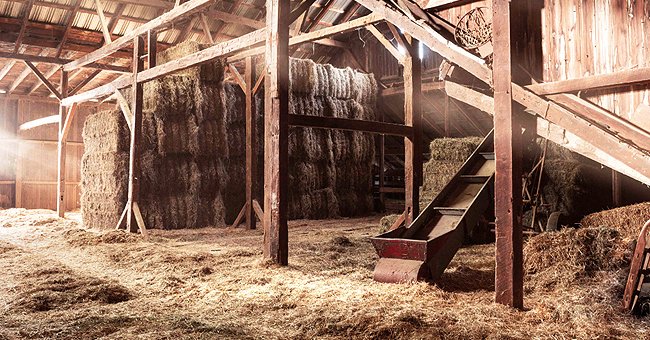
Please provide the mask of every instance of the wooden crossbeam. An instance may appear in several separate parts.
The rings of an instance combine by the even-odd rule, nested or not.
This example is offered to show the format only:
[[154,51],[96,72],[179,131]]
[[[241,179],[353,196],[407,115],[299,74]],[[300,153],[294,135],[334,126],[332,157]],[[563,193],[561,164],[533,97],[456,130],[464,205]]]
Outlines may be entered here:
[[[290,46],[310,42],[342,33],[362,27],[382,20],[382,18],[378,15],[371,14],[363,17],[334,26],[321,29],[313,32],[301,34],[290,38],[289,42]],[[264,53],[264,47],[255,47],[232,56],[227,59],[230,62],[240,60],[248,56],[252,56]]]
[[67,107],[67,112],[62,130],[59,137],[59,142],[63,142],[67,141],[67,138],[71,129],[72,123],[75,117],[77,110],[78,106],[77,104],[73,104],[73,105],[68,108]]
[[648,82],[650,81],[650,67],[642,67],[635,69],[616,71],[605,74],[588,76],[576,79],[563,80],[559,81],[540,83],[526,86],[524,87],[539,95],[548,95],[552,94],[585,91],[597,89],[602,89],[633,85]]
[[[54,57],[50,57],[42,55],[30,55],[19,53],[0,52],[0,58],[42,63],[61,65],[71,62],[73,60]],[[83,66],[86,68],[92,68],[104,70],[112,72],[126,73],[128,72],[128,68],[120,66],[116,66],[112,65],[95,63],[91,63]]]
[[46,76],[41,73],[36,67],[34,64],[28,61],[24,61],[24,62],[28,67],[37,77],[48,89],[53,94],[60,100],[62,98],[60,93],[56,89],[52,83],[48,80]]
[[130,44],[135,37],[142,35],[151,30],[160,30],[171,24],[175,21],[184,17],[188,17],[204,9],[214,2],[211,0],[191,0],[185,3],[138,27],[128,32],[123,36],[112,42],[74,61],[64,65],[64,70],[70,71],[97,61],[112,54],[122,48]]
[[210,30],[210,26],[207,18],[205,14],[201,12],[199,16],[201,20],[201,25],[205,36],[207,41],[206,42],[210,44],[214,44],[215,43],[214,39]]
[[130,109],[128,101],[126,99],[119,90],[115,90],[114,96],[116,99],[118,104],[130,130],[132,129],[132,126],[133,114]]
[[[426,93],[440,90],[444,89],[444,81],[435,81],[431,82],[427,82],[422,84],[422,92]],[[398,87],[392,87],[380,90],[380,96],[388,97],[398,95],[404,95],[404,86]]]
[[396,60],[401,64],[404,62],[404,54],[399,51],[398,50],[374,25],[365,26],[369,32],[373,35]]
[[388,123],[382,122],[332,117],[313,116],[289,114],[289,124],[293,126],[298,126],[316,128],[338,129],[342,130],[364,132],[391,135],[412,138],[413,132],[412,127],[400,124]]
[[232,64],[228,64],[228,69],[235,79],[235,80],[242,90],[242,91],[246,92],[247,87],[247,83],[246,82],[235,66]]
[[[70,91],[69,90],[69,95],[73,95],[79,92],[82,88],[88,84],[98,76],[102,71],[103,70],[94,70],[94,71],[87,75],[75,88]],[[69,78],[73,78],[72,76]]]

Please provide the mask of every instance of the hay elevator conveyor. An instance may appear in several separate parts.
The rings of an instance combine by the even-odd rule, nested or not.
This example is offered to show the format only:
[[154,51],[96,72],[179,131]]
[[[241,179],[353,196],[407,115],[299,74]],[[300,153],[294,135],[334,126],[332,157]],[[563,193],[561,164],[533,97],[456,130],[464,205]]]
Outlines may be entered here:
[[440,277],[451,260],[463,243],[466,234],[470,233],[481,217],[491,205],[494,189],[495,161],[493,143],[493,132],[490,132],[480,145],[445,187],[409,226],[404,225],[373,238],[371,240],[380,258],[374,270],[375,281],[396,283],[420,280],[435,280]]

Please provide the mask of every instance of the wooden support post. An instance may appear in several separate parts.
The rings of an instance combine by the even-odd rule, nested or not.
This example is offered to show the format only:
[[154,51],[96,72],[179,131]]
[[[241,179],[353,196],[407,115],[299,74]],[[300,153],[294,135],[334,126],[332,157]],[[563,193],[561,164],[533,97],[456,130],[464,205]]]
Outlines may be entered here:
[[[414,49],[404,57],[404,70],[403,74],[404,80],[404,113],[405,125],[413,127],[413,139],[405,138],[405,174],[404,178],[405,184],[405,224],[408,225],[419,215],[419,189],[422,170],[422,131],[421,122],[422,118],[421,105],[422,100],[421,83],[421,62],[417,55],[417,51]],[[412,46],[416,46],[417,42],[414,40]]]
[[149,30],[147,33],[147,47],[148,63],[148,67],[149,69],[154,67],[157,66],[157,31],[153,30]]
[[133,41],[133,76],[134,81],[132,87],[133,92],[132,97],[131,112],[132,112],[129,167],[128,188],[128,193],[126,225],[127,231],[134,231],[136,223],[142,234],[146,235],[146,229],[142,221],[138,205],[140,184],[140,175],[141,171],[140,164],[140,151],[142,124],[143,94],[143,83],[139,83],[135,81],[137,73],[144,69],[144,61],[142,58],[145,54],[144,46],[145,42],[143,36],[136,36]]
[[496,271],[495,278],[496,302],[518,308],[523,308],[523,244],[521,222],[521,144],[522,144],[520,127],[513,115],[511,80],[510,8],[510,0],[493,0],[493,30],[494,52],[493,77],[494,87],[494,117],[496,169],[495,180],[496,251]]
[[[385,185],[385,135],[383,134],[378,135],[379,141],[379,181],[380,201],[382,209],[385,209],[385,194],[382,190]],[[385,118],[384,112],[380,110],[380,116],[382,122]]]
[[611,170],[612,174],[612,202],[614,207],[619,207],[623,205],[622,200],[621,175],[615,170]]
[[253,82],[255,72],[252,57],[245,58],[245,68],[244,81],[246,86],[245,90],[246,134],[246,201],[245,213],[246,225],[249,229],[256,229],[256,218],[252,202],[255,198],[256,188],[255,184],[257,179],[257,161],[255,149],[256,144],[255,133],[256,119],[255,121]]
[[287,196],[288,166],[288,126],[289,44],[289,28],[290,0],[266,0],[266,39],[265,62],[267,66],[267,74],[265,80],[265,132],[264,197],[264,257],[276,263],[287,266],[288,262]]
[[[58,168],[57,191],[57,213],[59,217],[64,217],[65,211],[65,188],[66,170],[65,166],[66,160],[66,141],[63,137],[67,111],[66,107],[61,104],[60,103],[59,110],[58,148]],[[68,72],[63,70],[61,72],[61,77],[60,88],[61,98],[65,98],[67,96],[68,88]]]

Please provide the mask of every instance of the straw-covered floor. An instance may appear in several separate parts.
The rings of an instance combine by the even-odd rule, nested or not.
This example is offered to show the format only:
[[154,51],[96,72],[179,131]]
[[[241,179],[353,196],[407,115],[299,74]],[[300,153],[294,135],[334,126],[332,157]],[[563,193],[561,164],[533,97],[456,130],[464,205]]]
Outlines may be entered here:
[[[9,210],[0,212],[0,270],[4,273],[0,286],[0,338],[92,338],[121,339],[134,337],[164,339],[262,338],[385,339],[541,339],[574,338],[581,339],[608,338],[641,339],[650,337],[649,319],[626,315],[620,308],[618,272],[591,268],[588,274],[567,284],[541,285],[533,274],[527,273],[525,311],[518,311],[493,303],[494,249],[491,244],[461,248],[438,284],[381,284],[371,280],[376,257],[368,238],[377,233],[377,218],[311,221],[291,221],[290,226],[290,265],[281,269],[261,261],[262,232],[227,228],[211,228],[164,231],[155,229],[147,241],[138,236],[116,237],[116,231],[80,230],[74,221],[57,219],[52,212]],[[562,252],[544,248],[543,252],[558,252],[557,261],[562,261]],[[545,267],[554,265],[550,262],[538,264]]]

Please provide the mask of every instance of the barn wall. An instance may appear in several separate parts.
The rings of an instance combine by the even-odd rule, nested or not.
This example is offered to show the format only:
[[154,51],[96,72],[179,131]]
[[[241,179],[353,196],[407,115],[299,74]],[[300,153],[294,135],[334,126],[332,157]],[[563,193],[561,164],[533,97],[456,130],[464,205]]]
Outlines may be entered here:
[[[543,21],[544,81],[553,81],[578,78],[589,75],[596,75],[638,67],[649,66],[647,47],[650,45],[650,32],[647,26],[650,13],[650,1],[646,0],[546,0],[542,13]],[[626,118],[630,118],[640,104],[648,104],[648,86],[629,86],[613,90],[603,91],[589,91],[585,96],[595,103]]]
[[[58,103],[50,101],[35,101],[20,99],[0,99],[0,137],[1,141],[0,154],[0,207],[14,207],[56,209],[57,153],[57,146],[56,142],[58,124],[50,124],[23,131],[18,131],[18,127],[23,123],[36,119],[58,114]],[[79,208],[80,184],[80,164],[83,148],[81,133],[85,119],[90,114],[98,110],[98,105],[84,106],[79,107],[69,135],[66,158],[67,180],[66,189],[68,194],[66,198],[66,209],[71,210]]]

